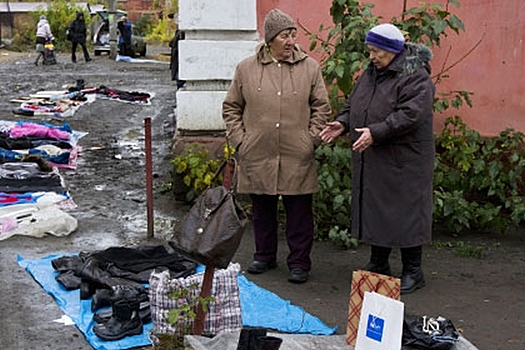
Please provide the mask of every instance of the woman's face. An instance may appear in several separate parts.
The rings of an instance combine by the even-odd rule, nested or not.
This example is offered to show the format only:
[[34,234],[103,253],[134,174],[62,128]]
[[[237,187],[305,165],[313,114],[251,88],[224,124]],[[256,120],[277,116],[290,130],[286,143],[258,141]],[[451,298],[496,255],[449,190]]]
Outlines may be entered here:
[[270,49],[272,54],[276,59],[280,61],[285,60],[291,57],[296,40],[297,34],[297,29],[287,29],[280,32],[269,44]]
[[396,54],[379,48],[373,45],[367,45],[369,52],[369,58],[376,68],[376,69],[381,70],[387,67],[394,58]]

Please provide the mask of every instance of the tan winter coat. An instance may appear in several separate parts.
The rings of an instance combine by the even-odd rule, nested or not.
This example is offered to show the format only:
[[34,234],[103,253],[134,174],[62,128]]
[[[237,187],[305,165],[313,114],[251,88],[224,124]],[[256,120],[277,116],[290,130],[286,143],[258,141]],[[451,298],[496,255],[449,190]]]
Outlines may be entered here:
[[278,195],[294,195],[314,193],[318,190],[317,176],[313,149],[320,143],[319,133],[324,127],[331,113],[326,87],[318,63],[296,46],[290,59],[281,63],[275,63],[265,50],[264,45],[260,45],[255,55],[240,62],[237,66],[233,80],[223,104],[223,116],[231,145],[238,150],[239,169],[238,174],[238,193]]

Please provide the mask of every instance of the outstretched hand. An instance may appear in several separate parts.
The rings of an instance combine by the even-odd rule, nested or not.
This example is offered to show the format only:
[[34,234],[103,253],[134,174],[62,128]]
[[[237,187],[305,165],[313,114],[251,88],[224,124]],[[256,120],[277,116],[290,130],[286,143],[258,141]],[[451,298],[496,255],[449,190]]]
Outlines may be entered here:
[[321,131],[320,136],[320,137],[322,141],[330,143],[336,138],[342,134],[345,128],[344,128],[343,124],[337,121],[333,121],[335,122],[328,122],[326,127]]

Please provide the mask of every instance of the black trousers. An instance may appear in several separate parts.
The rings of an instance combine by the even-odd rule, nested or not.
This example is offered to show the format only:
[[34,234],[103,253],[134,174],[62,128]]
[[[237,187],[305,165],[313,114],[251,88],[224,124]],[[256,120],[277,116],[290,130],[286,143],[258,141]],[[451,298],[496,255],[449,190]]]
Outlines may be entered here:
[[[284,195],[282,196],[286,217],[285,232],[289,253],[287,257],[287,265],[290,270],[298,268],[308,271],[311,269],[311,262],[310,255],[313,243],[314,231],[314,226],[312,206],[312,194],[306,194],[304,195]],[[254,195],[250,195],[252,201],[253,221],[255,240],[255,247],[254,260],[269,262],[276,261],[278,246],[278,204],[279,196],[275,195]]]
[[76,57],[76,53],[77,47],[79,44],[82,48],[83,54],[86,61],[90,59],[90,56],[85,43],[80,43],[73,41],[72,44],[72,53],[71,58],[73,62],[76,62],[77,58]]

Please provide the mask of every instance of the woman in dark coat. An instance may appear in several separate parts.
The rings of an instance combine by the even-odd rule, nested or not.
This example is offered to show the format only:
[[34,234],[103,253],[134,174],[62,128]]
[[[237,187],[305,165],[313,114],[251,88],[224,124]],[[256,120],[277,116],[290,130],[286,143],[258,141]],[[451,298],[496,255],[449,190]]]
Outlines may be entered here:
[[79,44],[82,48],[84,57],[86,62],[92,61],[91,59],[86,46],[86,41],[87,33],[86,26],[84,18],[84,14],[81,12],[77,12],[76,19],[71,22],[68,28],[70,36],[72,43],[72,52],[71,59],[73,63],[76,63],[76,50]]
[[432,56],[431,51],[426,46],[406,43],[401,32],[392,24],[382,24],[370,29],[365,41],[370,51],[370,64],[358,80],[355,88],[334,121],[327,124],[321,135],[323,141],[330,142],[340,135],[348,132],[352,143],[353,158],[352,197],[352,235],[371,245],[371,258],[369,264],[363,269],[391,276],[389,257],[392,248],[400,248],[403,266],[401,293],[409,293],[426,285],[421,267],[422,245],[431,241],[432,211],[432,186],[434,159],[433,114],[432,110],[435,88],[431,80],[429,62]]

